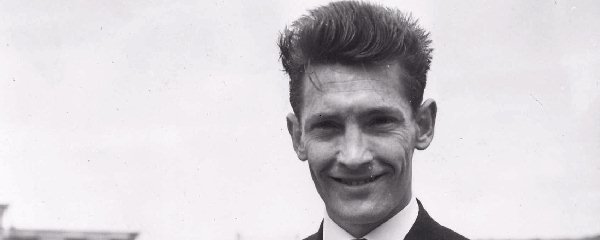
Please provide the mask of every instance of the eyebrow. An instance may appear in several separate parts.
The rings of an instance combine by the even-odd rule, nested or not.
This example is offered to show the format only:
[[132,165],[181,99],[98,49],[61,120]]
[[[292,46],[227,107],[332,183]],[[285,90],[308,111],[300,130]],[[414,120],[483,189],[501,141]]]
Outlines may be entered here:
[[339,115],[334,112],[318,112],[320,113],[316,113],[310,116],[306,119],[306,125],[310,125],[313,123],[323,120],[339,119],[340,117]]
[[392,115],[397,117],[401,119],[398,120],[404,120],[405,118],[403,112],[396,108],[384,106],[380,107],[372,108],[358,115],[362,118],[374,115]]

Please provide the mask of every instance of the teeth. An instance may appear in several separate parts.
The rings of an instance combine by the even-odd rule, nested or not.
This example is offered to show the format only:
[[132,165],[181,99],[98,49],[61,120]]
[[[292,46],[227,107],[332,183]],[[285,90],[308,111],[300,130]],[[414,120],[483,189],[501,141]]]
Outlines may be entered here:
[[347,185],[354,186],[362,185],[365,184],[370,183],[376,180],[378,178],[376,177],[372,177],[370,178],[365,180],[349,181],[345,180],[341,180],[341,182]]

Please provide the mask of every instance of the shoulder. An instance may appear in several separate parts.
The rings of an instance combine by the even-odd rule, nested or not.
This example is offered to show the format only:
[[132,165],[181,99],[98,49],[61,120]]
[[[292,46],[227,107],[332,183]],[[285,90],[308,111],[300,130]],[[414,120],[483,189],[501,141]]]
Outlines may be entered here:
[[[425,210],[419,200],[417,200],[419,206],[419,210],[416,222],[415,222],[405,238],[405,240],[467,240],[469,239],[457,233],[450,229],[443,226],[438,223],[432,218],[429,215]],[[303,240],[323,240],[323,222],[318,231]]]
[[304,239],[305,240],[322,240],[323,236],[322,231],[323,233],[323,221],[320,226],[318,231],[315,233],[311,235]]
[[419,211],[417,219],[413,226],[409,232],[405,239],[408,240],[426,239],[435,240],[468,240],[467,238],[459,234],[448,228],[443,226],[438,223],[432,218],[428,214],[423,207],[420,201],[417,200],[419,207]]
[[316,234],[311,235],[304,239],[305,240],[322,240],[321,236],[322,237],[319,233],[314,233]]

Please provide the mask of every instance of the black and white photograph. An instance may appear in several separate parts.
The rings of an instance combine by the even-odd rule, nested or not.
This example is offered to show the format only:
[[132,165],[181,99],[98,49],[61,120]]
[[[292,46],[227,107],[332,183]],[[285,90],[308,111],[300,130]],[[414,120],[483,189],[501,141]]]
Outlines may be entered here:
[[305,1],[181,0],[124,1],[112,0],[0,0],[0,240],[163,240],[167,239],[286,240],[600,240],[600,0],[514,0],[502,1],[448,0],[309,0]]

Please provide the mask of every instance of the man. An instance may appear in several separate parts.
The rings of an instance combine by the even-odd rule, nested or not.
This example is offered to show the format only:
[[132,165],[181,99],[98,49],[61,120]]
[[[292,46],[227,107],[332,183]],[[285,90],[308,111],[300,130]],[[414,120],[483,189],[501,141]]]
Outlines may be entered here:
[[283,67],[290,77],[290,100],[293,110],[287,117],[287,124],[295,152],[300,160],[307,161],[314,184],[326,207],[326,214],[319,231],[306,239],[344,240],[359,239],[375,240],[392,239],[467,239],[462,236],[436,223],[427,213],[420,202],[412,194],[412,157],[415,149],[425,150],[433,139],[436,113],[436,102],[430,99],[423,101],[423,93],[431,59],[430,40],[427,33],[412,19],[399,11],[364,2],[343,1],[331,3],[313,10],[296,21],[281,34],[279,42]]

